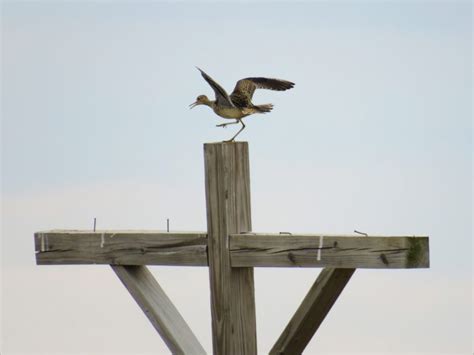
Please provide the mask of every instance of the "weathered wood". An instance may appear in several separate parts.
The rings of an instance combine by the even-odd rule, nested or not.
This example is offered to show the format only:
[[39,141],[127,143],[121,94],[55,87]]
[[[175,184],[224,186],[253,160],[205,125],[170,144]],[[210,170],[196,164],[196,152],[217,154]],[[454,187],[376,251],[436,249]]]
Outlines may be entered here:
[[404,268],[429,268],[429,237],[396,236],[390,237],[371,236],[365,237],[349,235],[298,235],[276,234],[249,234],[231,235],[230,239],[231,261],[232,267],[318,267],[393,269]]
[[211,295],[211,307],[213,338],[213,350],[215,355],[233,354],[237,355],[257,354],[256,337],[256,325],[253,268],[231,268],[229,250],[229,234],[251,231],[250,189],[248,145],[245,141],[235,143],[217,143],[204,145],[208,236],[208,249]]
[[205,354],[204,350],[179,313],[148,270],[144,265],[209,266],[213,339],[213,350],[215,355],[253,355],[257,353],[254,284],[253,267],[330,267],[323,270],[272,350],[272,354],[297,354],[301,353],[329,311],[356,268],[373,268],[388,269],[429,267],[429,237],[395,237],[309,234],[305,235],[251,234],[250,188],[248,146],[246,142],[204,144],[206,198],[208,233],[175,233],[151,231],[94,231],[81,231],[64,231],[58,230],[35,233],[36,264],[111,264],[113,269],[140,306],[174,354]]
[[[231,234],[230,241],[231,266],[236,267],[321,267],[394,269],[399,268],[429,268],[429,237],[395,236],[373,236],[365,237],[350,235],[323,235],[252,234]],[[171,233],[151,231],[57,231],[35,232],[36,259],[38,264],[106,264],[129,265],[166,265],[207,266],[207,234],[203,232],[195,233]]]
[[128,265],[171,265],[194,266],[207,266],[207,233],[172,233],[153,231],[73,231],[55,230],[35,233],[36,264],[105,264]]
[[148,318],[173,354],[206,354],[204,349],[180,314],[151,273],[145,266],[125,266],[111,265],[114,271]]
[[292,355],[301,354],[323,321],[333,305],[354,273],[355,269],[343,269],[325,268],[321,272],[296,312],[275,344],[269,354],[276,355],[281,355],[285,354]]

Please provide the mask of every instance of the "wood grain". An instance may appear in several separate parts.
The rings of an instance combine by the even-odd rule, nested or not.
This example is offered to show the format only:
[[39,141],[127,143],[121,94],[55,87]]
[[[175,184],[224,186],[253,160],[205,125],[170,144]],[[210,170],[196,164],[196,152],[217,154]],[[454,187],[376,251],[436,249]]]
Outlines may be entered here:
[[347,268],[395,269],[406,268],[429,268],[429,237],[398,236],[371,236],[365,237],[349,235],[320,235],[316,234],[308,235],[252,234],[233,234],[230,239],[231,263],[233,267],[324,267]]
[[271,355],[290,355],[301,354],[325,318],[355,271],[355,269],[343,269],[325,268],[321,272],[309,291],[301,304],[270,352]]
[[191,355],[206,354],[204,349],[180,314],[151,273],[145,266],[122,266],[114,265],[112,268],[158,332],[170,350],[174,354]]
[[[397,236],[378,236],[330,235],[312,234],[303,235],[257,234],[233,234],[230,238],[230,257],[232,267],[326,267],[392,269],[407,268],[429,268],[429,237]],[[35,233],[35,247],[37,264],[93,264],[207,266],[207,234],[203,232],[173,233],[150,231],[93,231],[56,230]],[[318,246],[322,239],[322,248]]]
[[213,352],[217,355],[232,354],[241,355],[257,353],[254,285],[253,268],[232,268],[230,263],[229,244],[229,234],[251,231],[250,188],[248,145],[245,141],[235,143],[216,143],[204,145],[207,216],[208,234],[208,249],[211,297],[211,307],[213,338]]
[[95,231],[56,230],[35,233],[36,264],[104,264],[127,265],[170,265],[193,266],[207,266],[207,234],[198,232],[192,233],[172,233],[153,231]]

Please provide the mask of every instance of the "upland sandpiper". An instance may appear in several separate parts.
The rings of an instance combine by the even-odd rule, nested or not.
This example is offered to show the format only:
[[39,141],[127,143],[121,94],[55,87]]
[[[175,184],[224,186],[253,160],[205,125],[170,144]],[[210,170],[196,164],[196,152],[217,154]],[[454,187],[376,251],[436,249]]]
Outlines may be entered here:
[[231,124],[242,123],[242,128],[227,142],[232,142],[242,131],[246,127],[242,120],[245,117],[257,113],[266,113],[271,111],[274,105],[270,104],[255,105],[251,102],[255,89],[266,89],[280,91],[284,91],[294,87],[294,83],[284,80],[259,77],[255,77],[245,78],[238,81],[233,91],[230,95],[215,81],[201,69],[197,68],[201,73],[203,77],[209,84],[215,92],[215,101],[210,100],[206,95],[202,95],[198,96],[195,102],[189,106],[192,108],[199,105],[205,105],[211,107],[216,114],[227,119],[235,119],[234,122],[219,124],[216,127],[224,127]]

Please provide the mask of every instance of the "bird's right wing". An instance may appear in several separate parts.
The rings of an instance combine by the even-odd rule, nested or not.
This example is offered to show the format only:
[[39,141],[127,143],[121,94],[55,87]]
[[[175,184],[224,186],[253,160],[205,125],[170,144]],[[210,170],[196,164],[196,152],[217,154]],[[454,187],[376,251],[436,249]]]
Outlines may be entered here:
[[207,74],[204,71],[197,67],[203,77],[208,83],[211,86],[215,93],[216,101],[217,105],[223,107],[235,107],[226,91],[215,81]]

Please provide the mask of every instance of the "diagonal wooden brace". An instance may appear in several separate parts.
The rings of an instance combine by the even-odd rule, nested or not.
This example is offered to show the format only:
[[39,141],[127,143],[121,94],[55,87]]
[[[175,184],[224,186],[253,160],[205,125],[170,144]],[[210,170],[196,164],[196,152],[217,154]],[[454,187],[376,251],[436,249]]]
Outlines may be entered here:
[[204,349],[180,314],[146,266],[125,266],[111,265],[112,268],[158,332],[170,350],[174,354],[193,355],[206,354]]
[[296,312],[288,324],[271,350],[270,354],[274,355],[293,354],[301,354],[325,318],[355,271],[354,269],[324,268],[321,272]]

